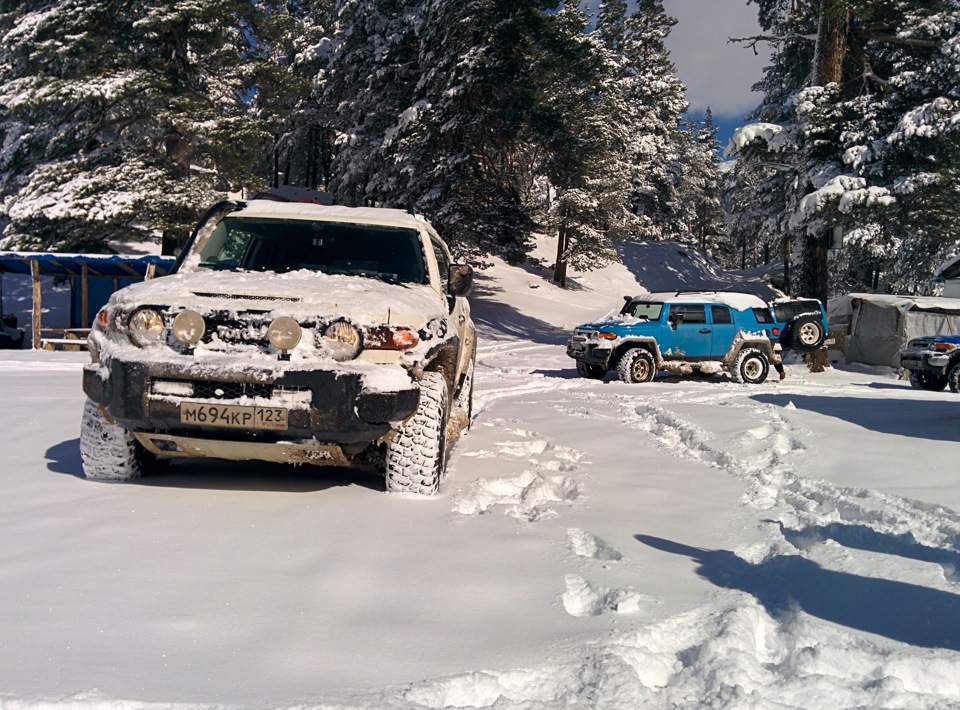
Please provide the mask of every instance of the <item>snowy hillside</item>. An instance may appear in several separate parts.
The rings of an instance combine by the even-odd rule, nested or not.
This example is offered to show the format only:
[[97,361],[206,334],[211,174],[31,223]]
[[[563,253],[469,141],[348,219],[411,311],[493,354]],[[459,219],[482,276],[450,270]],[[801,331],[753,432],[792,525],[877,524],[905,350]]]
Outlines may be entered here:
[[691,284],[690,257],[653,258],[647,249],[638,281],[622,264],[574,277],[570,290],[560,290],[530,271],[498,264],[478,275],[472,306],[481,335],[472,430],[452,447],[449,475],[435,499],[387,496],[373,474],[335,469],[187,461],[137,483],[111,486],[82,479],[77,448],[82,353],[0,352],[4,442],[0,505],[0,708],[253,708],[546,710],[556,708],[960,708],[960,494],[955,475],[960,449],[960,397],[912,390],[890,370],[809,372],[801,363],[787,365],[787,380],[740,386],[721,374],[707,379],[661,376],[645,386],[578,378],[562,345],[571,327],[620,307],[623,294]]

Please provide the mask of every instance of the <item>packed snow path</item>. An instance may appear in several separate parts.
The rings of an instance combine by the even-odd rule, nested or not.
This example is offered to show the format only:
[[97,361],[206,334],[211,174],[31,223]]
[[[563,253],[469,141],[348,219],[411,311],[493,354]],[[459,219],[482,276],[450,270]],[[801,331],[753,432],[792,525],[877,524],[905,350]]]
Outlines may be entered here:
[[433,500],[385,495],[376,476],[352,471],[206,462],[177,462],[168,472],[128,485],[101,484],[81,479],[76,434],[83,402],[78,371],[85,354],[12,353],[0,360],[5,445],[0,518],[0,707],[30,708],[70,702],[76,707],[201,707],[526,708],[960,707],[960,492],[955,475],[960,448],[960,397],[946,393],[915,392],[889,374],[834,369],[816,376],[793,364],[785,381],[740,386],[719,375],[708,379],[661,377],[646,386],[580,379],[558,343],[559,334],[544,330],[539,342],[485,337],[478,353],[473,429],[452,448],[449,475]]

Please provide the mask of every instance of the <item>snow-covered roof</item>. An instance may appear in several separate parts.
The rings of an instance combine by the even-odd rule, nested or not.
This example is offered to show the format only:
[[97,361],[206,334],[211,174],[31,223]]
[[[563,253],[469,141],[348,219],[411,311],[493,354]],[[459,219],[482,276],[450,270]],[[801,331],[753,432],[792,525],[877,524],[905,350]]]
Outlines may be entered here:
[[251,200],[240,210],[234,212],[229,216],[258,217],[280,217],[389,226],[404,228],[423,229],[427,224],[425,219],[402,210],[389,208],[351,207],[336,205],[329,206],[297,202],[282,202],[271,200]]
[[744,310],[757,307],[766,307],[767,305],[764,301],[755,295],[739,292],[717,291],[671,291],[640,294],[630,300],[649,302],[680,303],[701,302],[714,303],[726,305],[736,310]]

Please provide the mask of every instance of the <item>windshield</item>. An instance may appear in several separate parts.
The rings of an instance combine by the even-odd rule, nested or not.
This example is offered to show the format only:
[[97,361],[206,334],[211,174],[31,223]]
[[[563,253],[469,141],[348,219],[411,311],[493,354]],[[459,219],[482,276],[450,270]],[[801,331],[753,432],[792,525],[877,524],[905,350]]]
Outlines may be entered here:
[[197,242],[193,248],[199,259],[199,267],[207,269],[283,272],[305,269],[326,273],[369,276],[393,282],[422,284],[428,282],[418,231],[411,229],[306,220],[296,220],[244,217],[225,217],[207,239]]
[[658,321],[660,317],[663,305],[661,302],[638,301],[631,301],[624,305],[620,315],[630,316],[642,320]]

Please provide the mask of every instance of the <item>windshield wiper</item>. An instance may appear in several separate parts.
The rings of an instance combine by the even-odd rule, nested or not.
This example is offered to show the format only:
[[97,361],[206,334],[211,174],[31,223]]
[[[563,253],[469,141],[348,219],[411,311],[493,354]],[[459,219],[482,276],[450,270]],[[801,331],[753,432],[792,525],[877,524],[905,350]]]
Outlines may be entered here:
[[202,268],[207,268],[213,270],[234,271],[239,269],[239,262],[234,259],[229,259],[221,260],[214,258],[210,258],[200,262],[199,266]]

